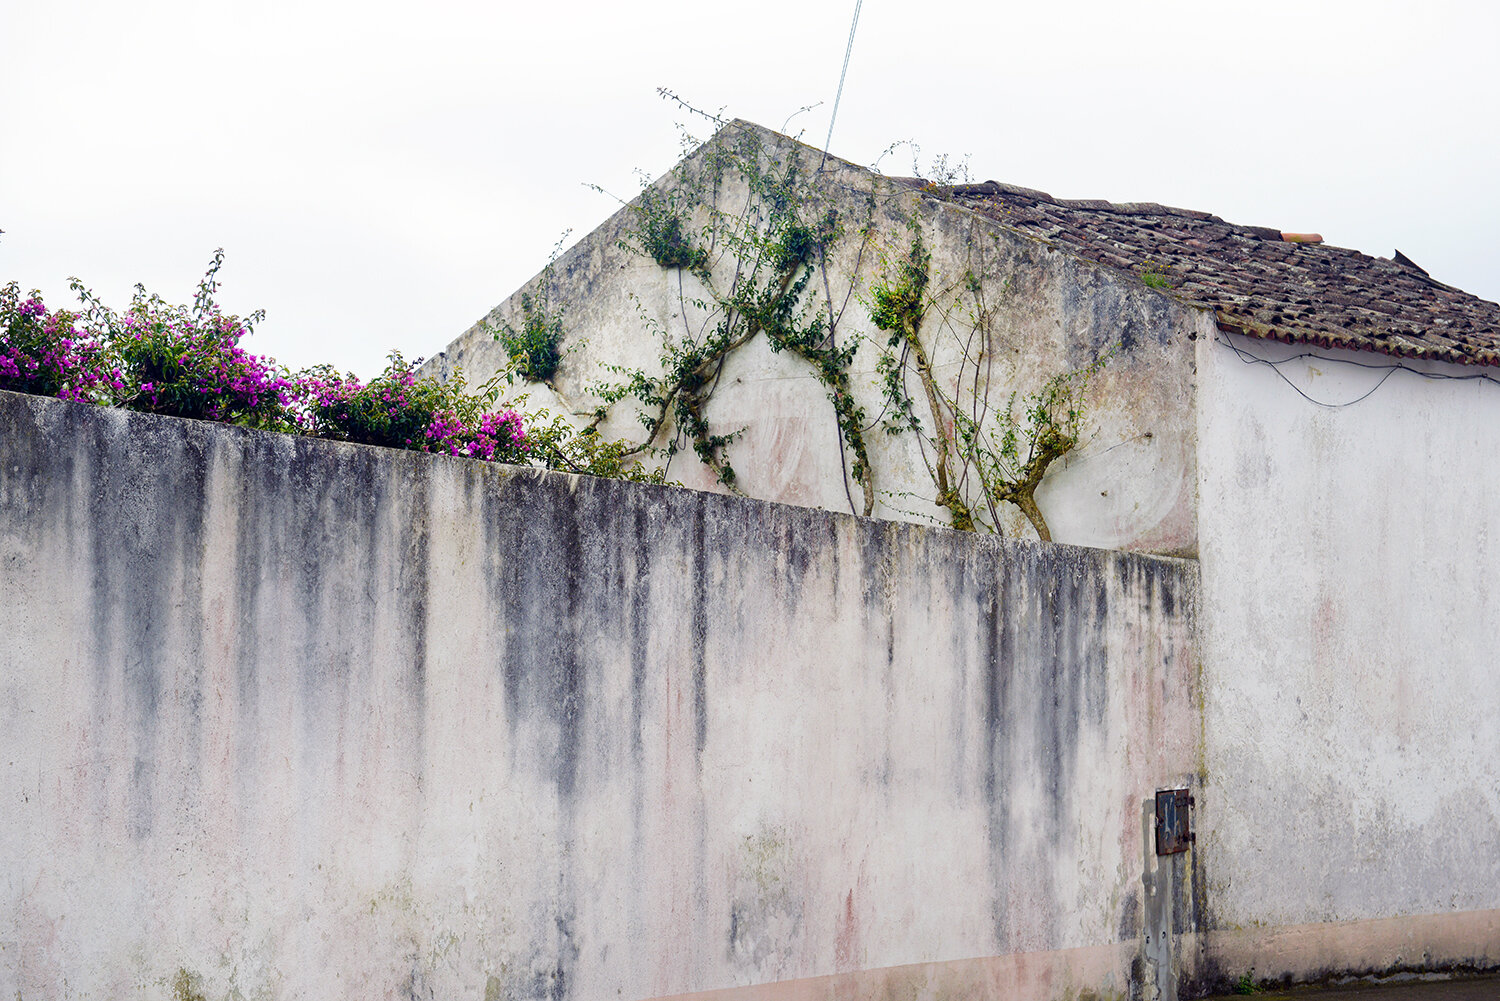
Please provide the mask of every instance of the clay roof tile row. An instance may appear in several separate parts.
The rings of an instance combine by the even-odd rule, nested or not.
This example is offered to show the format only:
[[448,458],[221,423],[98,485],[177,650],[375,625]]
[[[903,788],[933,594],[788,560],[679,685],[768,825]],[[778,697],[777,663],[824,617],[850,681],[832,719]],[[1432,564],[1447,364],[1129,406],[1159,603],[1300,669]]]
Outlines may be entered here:
[[1372,258],[1356,251],[1313,242],[1288,242],[1278,229],[1234,225],[1208,213],[1147,203],[1112,203],[1100,200],[1059,200],[1044,192],[992,181],[938,188],[918,179],[901,180],[990,217],[1008,227],[1045,239],[1080,257],[1138,274],[1148,270],[1163,275],[1176,297],[1215,310],[1220,328],[1279,341],[1368,350],[1400,357],[1424,358],[1471,365],[1500,365],[1500,306],[1438,282],[1398,252],[1395,259]]

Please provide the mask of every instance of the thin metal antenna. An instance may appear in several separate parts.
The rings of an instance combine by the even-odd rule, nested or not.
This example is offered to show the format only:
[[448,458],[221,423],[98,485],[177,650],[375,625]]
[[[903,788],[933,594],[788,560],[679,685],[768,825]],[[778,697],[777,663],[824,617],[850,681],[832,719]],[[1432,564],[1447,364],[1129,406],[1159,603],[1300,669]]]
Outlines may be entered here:
[[825,140],[823,154],[817,171],[821,171],[826,161],[845,80],[862,4],[862,0],[856,0],[842,68],[833,108],[830,117],[830,122],[827,136]]

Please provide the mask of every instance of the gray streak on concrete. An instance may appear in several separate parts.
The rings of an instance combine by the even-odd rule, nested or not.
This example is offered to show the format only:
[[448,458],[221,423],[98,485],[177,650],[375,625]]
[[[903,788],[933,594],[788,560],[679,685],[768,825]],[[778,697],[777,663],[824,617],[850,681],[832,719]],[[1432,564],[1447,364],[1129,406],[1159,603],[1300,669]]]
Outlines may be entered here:
[[0,650],[0,992],[114,998],[189,970],[214,994],[305,996],[641,997],[1007,953],[1096,956],[1094,989],[1121,992],[1128,981],[1140,860],[1134,804],[1160,782],[1192,768],[1192,563],[1012,542],[676,489],[555,475],[0,394],[0,630],[12,640]]

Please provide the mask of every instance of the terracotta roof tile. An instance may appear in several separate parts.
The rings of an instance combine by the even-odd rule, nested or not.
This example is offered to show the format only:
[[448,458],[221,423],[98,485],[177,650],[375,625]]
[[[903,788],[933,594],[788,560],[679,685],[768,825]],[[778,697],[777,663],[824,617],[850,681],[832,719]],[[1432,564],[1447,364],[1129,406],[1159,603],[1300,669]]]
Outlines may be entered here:
[[1220,328],[1262,338],[1368,350],[1401,357],[1427,358],[1462,364],[1500,365],[1500,306],[1438,282],[1398,252],[1394,259],[1372,258],[1353,250],[1308,242],[1288,242],[1276,228],[1233,225],[1209,213],[1146,203],[1116,204],[1100,200],[1059,200],[1041,191],[991,181],[936,189],[917,179],[900,179],[991,217],[1008,227],[1045,239],[1083,258],[1138,274],[1150,269],[1162,273],[1176,296],[1215,310]]

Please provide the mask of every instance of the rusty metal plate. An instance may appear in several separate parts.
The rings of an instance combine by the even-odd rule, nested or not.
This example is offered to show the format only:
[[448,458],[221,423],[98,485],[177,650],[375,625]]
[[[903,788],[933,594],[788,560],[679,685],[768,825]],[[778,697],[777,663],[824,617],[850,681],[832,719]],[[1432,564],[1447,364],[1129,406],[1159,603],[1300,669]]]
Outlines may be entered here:
[[1167,855],[1186,851],[1195,840],[1190,823],[1190,814],[1194,800],[1187,789],[1157,791],[1155,799],[1155,838],[1157,855]]

